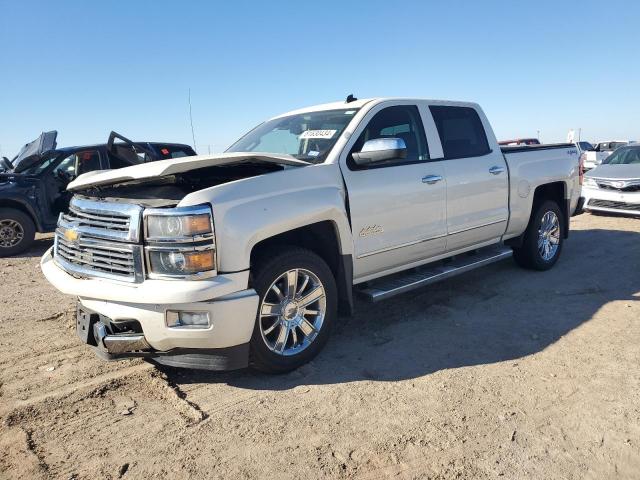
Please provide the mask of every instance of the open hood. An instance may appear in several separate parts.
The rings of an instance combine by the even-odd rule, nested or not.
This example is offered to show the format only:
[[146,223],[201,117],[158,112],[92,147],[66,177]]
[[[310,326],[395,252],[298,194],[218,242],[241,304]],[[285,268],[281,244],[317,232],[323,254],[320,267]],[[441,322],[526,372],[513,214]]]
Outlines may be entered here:
[[12,164],[14,171],[19,172],[29,167],[38,161],[41,155],[56,148],[57,131],[50,131],[48,132],[44,132],[37,138],[31,142],[24,145],[16,157],[12,160]]
[[75,191],[92,187],[112,185],[123,182],[152,179],[208,167],[246,162],[262,162],[293,166],[306,166],[311,164],[288,155],[256,152],[233,152],[213,155],[203,155],[158,161],[118,169],[89,172],[80,176],[68,185],[68,190]]

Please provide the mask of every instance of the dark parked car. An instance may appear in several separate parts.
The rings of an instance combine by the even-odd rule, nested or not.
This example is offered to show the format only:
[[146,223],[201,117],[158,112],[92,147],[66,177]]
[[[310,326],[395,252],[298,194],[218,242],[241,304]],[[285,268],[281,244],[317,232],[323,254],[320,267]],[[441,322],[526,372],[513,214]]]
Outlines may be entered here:
[[67,210],[71,195],[66,190],[67,185],[80,174],[96,170],[114,169],[152,161],[196,155],[195,151],[188,145],[169,143],[143,142],[133,142],[112,131],[107,144],[56,148],[57,131],[44,133],[36,140],[24,146],[18,155],[11,162],[4,158],[0,158],[2,166],[0,176],[0,258],[16,254],[25,250],[32,244],[36,232],[49,232],[54,230],[60,213]]

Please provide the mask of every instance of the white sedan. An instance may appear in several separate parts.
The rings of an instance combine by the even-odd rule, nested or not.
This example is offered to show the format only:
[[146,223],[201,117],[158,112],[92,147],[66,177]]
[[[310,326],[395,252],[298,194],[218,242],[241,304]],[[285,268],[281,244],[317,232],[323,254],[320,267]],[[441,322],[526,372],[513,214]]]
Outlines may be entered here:
[[640,216],[640,145],[631,145],[619,148],[615,152],[605,159],[602,164],[590,171],[585,176],[581,195],[583,199],[583,210],[590,211],[613,212]]

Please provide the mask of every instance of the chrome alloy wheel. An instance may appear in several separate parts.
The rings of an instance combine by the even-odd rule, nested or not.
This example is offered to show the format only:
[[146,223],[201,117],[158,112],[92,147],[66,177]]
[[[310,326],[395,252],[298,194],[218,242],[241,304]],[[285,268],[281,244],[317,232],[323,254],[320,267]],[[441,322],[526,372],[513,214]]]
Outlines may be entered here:
[[538,240],[537,244],[539,253],[543,260],[550,261],[557,253],[560,241],[560,228],[558,216],[552,211],[548,211],[543,215],[538,233]]
[[9,248],[14,246],[21,242],[24,237],[24,230],[21,224],[14,220],[10,219],[2,219],[0,222],[0,247],[5,248]]
[[268,348],[274,353],[285,356],[295,355],[306,349],[316,338],[322,327],[327,308],[325,290],[323,284],[315,274],[305,269],[293,269],[284,273],[273,282],[262,299],[260,304],[259,325],[262,338]]

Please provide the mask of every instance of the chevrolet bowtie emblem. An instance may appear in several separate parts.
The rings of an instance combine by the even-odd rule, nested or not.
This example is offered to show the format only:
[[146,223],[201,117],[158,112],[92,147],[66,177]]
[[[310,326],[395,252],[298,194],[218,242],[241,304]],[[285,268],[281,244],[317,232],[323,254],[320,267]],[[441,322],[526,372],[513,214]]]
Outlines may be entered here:
[[76,242],[79,238],[79,234],[77,230],[73,229],[66,229],[64,232],[64,236],[67,241],[72,242]]

